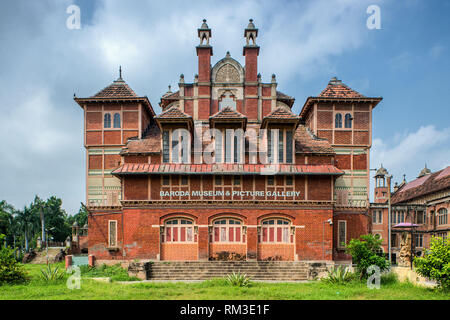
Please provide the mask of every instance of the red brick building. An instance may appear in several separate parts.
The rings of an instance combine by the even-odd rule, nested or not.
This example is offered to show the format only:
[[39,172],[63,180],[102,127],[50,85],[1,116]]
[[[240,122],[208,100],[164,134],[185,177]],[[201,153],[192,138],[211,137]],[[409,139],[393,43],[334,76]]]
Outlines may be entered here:
[[162,112],[156,115],[149,100],[136,94],[121,77],[92,97],[74,99],[84,110],[84,142],[87,152],[87,205],[89,209],[89,252],[99,260],[201,260],[216,259],[221,252],[249,260],[348,260],[343,247],[350,239],[369,232],[369,164],[372,135],[372,110],[382,99],[366,97],[333,78],[320,94],[307,99],[299,115],[292,112],[295,99],[278,91],[275,74],[266,84],[258,73],[258,56],[261,48],[256,44],[258,30],[251,20],[244,32],[246,43],[243,48],[244,66],[228,54],[211,67],[213,48],[210,44],[211,32],[205,20],[198,32],[200,43],[196,48],[198,59],[198,72],[192,83],[185,82],[184,75],[180,75],[178,92],[169,91],[161,97],[160,105]]
[[[392,260],[394,264],[398,263],[401,237],[404,232],[413,232],[412,243],[416,255],[420,256],[430,245],[430,241],[433,236],[447,238],[450,231],[449,213],[450,209],[450,166],[436,172],[431,172],[426,166],[420,172],[417,178],[409,182],[404,179],[401,183],[394,186],[391,196],[391,243]],[[389,187],[387,170],[382,167],[377,172],[375,176],[374,202],[371,206],[370,210],[372,218],[371,227],[372,233],[379,236],[383,241],[383,252],[388,253],[389,226],[388,197]],[[410,223],[418,226],[413,229],[392,228],[399,223]]]

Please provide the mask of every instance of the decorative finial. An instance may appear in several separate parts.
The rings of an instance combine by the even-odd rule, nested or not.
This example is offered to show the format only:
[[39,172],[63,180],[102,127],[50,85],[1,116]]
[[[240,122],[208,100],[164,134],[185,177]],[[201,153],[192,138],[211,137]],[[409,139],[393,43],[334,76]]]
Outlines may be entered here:
[[122,69],[120,65],[119,68],[119,79],[122,79]]
[[229,58],[230,57],[230,53],[228,50],[226,53],[226,57]]

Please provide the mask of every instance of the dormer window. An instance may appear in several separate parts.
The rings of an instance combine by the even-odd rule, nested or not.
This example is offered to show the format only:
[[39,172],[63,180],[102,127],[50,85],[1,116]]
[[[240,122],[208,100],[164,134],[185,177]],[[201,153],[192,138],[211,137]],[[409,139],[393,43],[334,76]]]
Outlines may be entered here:
[[272,129],[268,130],[267,137],[267,147],[268,163],[293,163],[293,131],[289,129]]
[[162,162],[165,163],[189,163],[189,153],[190,155],[189,146],[190,146],[189,137],[187,137],[183,134],[183,129],[167,129],[163,131],[163,138],[162,147],[163,155]]
[[342,114],[338,113],[335,116],[335,128],[342,128]]
[[104,128],[111,128],[111,114],[107,113],[105,113],[104,116]]

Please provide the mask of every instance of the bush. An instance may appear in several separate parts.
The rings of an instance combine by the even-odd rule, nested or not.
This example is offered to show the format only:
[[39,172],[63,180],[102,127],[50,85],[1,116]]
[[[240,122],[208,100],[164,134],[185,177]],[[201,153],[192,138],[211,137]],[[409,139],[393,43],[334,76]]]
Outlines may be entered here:
[[377,238],[373,235],[369,234],[367,235],[363,235],[358,239],[352,239],[347,246],[347,251],[352,257],[353,261],[356,265],[356,268],[360,276],[360,279],[367,278],[368,276],[367,270],[371,265],[375,265],[379,267],[381,273],[389,268],[389,262],[383,257],[376,253],[381,251],[381,246],[382,240]]
[[3,247],[3,243],[4,235],[0,235],[0,285],[7,283],[19,283],[27,281],[28,279],[27,275],[21,264],[16,261],[14,254],[14,250],[10,248]]
[[423,257],[416,257],[414,260],[414,265],[416,268],[417,273],[423,276],[436,281],[440,287],[446,290],[450,289],[450,239],[437,238],[433,237],[430,244],[430,250],[427,251]]
[[91,267],[87,265],[80,266],[81,275],[84,277],[109,277],[113,281],[140,281],[140,279],[136,277],[129,276],[128,271],[122,268],[120,264],[115,264],[117,265],[109,266],[104,264],[97,267]]
[[398,282],[398,278],[397,274],[396,274],[392,272],[387,272],[389,273],[382,274],[381,277],[381,284],[385,285],[389,284],[393,284]]
[[61,280],[64,278],[64,273],[59,271],[58,266],[54,266],[56,267],[53,269],[52,269],[50,264],[46,266],[48,267],[47,268],[41,269],[41,277],[44,281],[48,282],[52,282],[56,281]]
[[350,268],[344,268],[341,266],[337,266],[339,267],[334,267],[330,270],[327,271],[328,273],[327,277],[323,278],[322,280],[329,283],[342,284],[349,282],[355,279],[355,274],[348,269]]
[[233,272],[233,273],[228,275],[226,278],[226,282],[230,285],[240,287],[248,287],[251,283],[250,278],[245,274],[237,273]]

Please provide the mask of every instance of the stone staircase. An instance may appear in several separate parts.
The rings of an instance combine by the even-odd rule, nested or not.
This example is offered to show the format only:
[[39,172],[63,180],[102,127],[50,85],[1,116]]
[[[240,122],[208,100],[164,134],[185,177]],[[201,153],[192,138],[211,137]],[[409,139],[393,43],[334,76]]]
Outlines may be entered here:
[[308,280],[309,276],[309,267],[307,263],[298,261],[232,261],[228,262],[214,261],[183,261],[177,262],[154,262],[148,265],[146,273],[146,278],[150,280],[202,280],[225,277],[233,272],[239,272],[245,274],[254,280],[292,281],[297,281]]
[[[36,251],[36,255],[30,263],[33,264],[46,264],[47,262],[47,251],[45,248],[40,251]],[[49,247],[48,252],[49,263],[54,263],[55,258],[56,256],[60,251],[66,249],[63,247]]]

